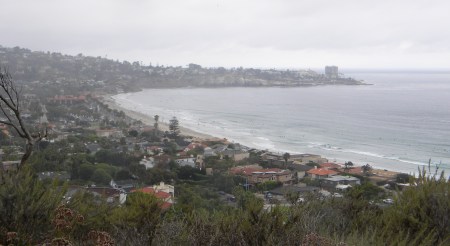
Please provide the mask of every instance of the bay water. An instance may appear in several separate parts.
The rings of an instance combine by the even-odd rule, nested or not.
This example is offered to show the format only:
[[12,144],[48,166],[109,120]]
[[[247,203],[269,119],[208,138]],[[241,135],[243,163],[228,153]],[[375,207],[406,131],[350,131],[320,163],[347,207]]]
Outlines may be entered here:
[[367,72],[346,74],[374,85],[360,86],[279,87],[253,88],[187,88],[165,89],[146,89],[140,92],[115,95],[113,99],[121,106],[147,115],[151,118],[158,113],[162,121],[167,122],[175,115],[182,126],[200,132],[227,139],[250,147],[281,152],[318,154],[338,163],[350,161],[358,165],[370,164],[374,167],[417,174],[419,166],[426,165],[431,158],[432,168],[438,166],[440,171],[445,170],[447,177],[450,173],[450,73]]

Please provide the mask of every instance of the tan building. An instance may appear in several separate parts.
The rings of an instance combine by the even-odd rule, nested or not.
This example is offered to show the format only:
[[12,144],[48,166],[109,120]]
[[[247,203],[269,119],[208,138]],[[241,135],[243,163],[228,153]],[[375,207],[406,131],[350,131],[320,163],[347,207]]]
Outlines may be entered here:
[[291,184],[294,178],[294,173],[290,171],[277,168],[264,169],[256,165],[248,165],[250,166],[237,167],[230,169],[230,173],[237,175],[241,175],[247,177],[249,184],[256,184],[271,181],[279,182],[285,184]]

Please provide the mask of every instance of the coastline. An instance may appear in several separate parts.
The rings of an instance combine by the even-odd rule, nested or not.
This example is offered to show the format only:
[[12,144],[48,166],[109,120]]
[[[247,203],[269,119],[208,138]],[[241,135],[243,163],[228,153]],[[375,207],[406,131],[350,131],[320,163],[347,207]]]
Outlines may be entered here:
[[[112,97],[113,95],[108,94],[100,96],[100,100],[104,103],[109,106],[109,108],[117,110],[122,111],[129,117],[133,119],[142,121],[145,124],[150,125],[154,125],[154,119],[143,113],[126,108],[117,103]],[[223,139],[208,134],[202,133],[186,127],[180,126],[180,134],[191,137],[195,139],[202,140],[212,140]],[[163,131],[169,131],[169,124],[165,122],[160,121],[158,124],[159,129]]]
[[[116,102],[113,98],[114,95],[106,94],[108,95],[102,95],[100,98],[101,101],[109,106],[109,108],[117,110],[122,111],[129,117],[133,119],[142,121],[144,124],[151,125],[155,124],[153,118],[143,113],[126,108]],[[222,138],[210,135],[211,134],[202,133],[193,129],[180,126],[180,130],[181,134],[188,137],[191,137],[195,140],[201,141],[210,140],[222,140],[227,138]],[[398,174],[403,172],[373,167],[372,172],[373,176],[370,176],[375,180],[382,180],[393,179]],[[169,124],[165,122],[159,122],[159,126],[161,130],[165,131],[169,131]],[[326,156],[322,156],[330,161],[328,162],[333,162],[332,159]],[[356,164],[355,167],[359,167],[364,166]]]

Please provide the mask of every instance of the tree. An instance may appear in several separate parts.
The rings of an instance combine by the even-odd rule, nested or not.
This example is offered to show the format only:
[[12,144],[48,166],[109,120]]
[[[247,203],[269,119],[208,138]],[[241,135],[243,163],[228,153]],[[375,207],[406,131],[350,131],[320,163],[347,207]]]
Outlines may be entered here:
[[351,167],[354,165],[351,161],[347,161],[349,162],[345,162],[344,165],[344,170],[347,172],[350,168]]
[[0,116],[4,116],[5,119],[0,120],[0,122],[11,127],[16,131],[18,135],[26,141],[25,151],[21,159],[20,168],[26,162],[31,155],[33,150],[34,145],[40,141],[47,136],[47,129],[33,133],[29,131],[24,122],[21,115],[21,106],[20,91],[17,87],[11,76],[6,69],[0,69],[0,109],[1,111]]
[[98,184],[107,184],[111,181],[111,177],[108,173],[108,172],[102,169],[96,169],[92,175],[91,180]]
[[372,166],[368,164],[367,164],[365,165],[364,165],[361,167],[363,172],[364,172],[365,175],[369,175],[367,174],[372,170]]
[[175,117],[174,117],[170,120],[169,125],[170,134],[173,138],[177,138],[180,132],[179,122],[177,118]]
[[8,245],[2,236],[3,232],[16,232],[18,241],[16,245],[36,245],[44,240],[46,234],[51,228],[51,219],[50,215],[62,201],[64,195],[67,190],[67,186],[59,187],[55,183],[52,185],[47,185],[37,179],[28,165],[15,176],[5,175],[2,185],[0,185],[0,244],[4,245]]
[[133,129],[134,130],[130,130],[128,133],[129,136],[133,137],[137,137],[139,135],[138,131]]
[[287,152],[283,154],[283,158],[285,162],[285,169],[287,167],[287,163],[290,158],[290,154]]

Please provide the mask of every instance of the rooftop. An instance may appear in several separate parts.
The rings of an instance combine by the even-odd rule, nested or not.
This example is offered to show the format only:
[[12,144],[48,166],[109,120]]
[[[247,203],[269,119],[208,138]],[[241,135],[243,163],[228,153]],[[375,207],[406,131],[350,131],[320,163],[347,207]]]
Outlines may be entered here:
[[317,169],[312,169],[306,172],[309,174],[319,175],[320,176],[333,175],[337,174],[337,172],[332,170],[321,168]]

